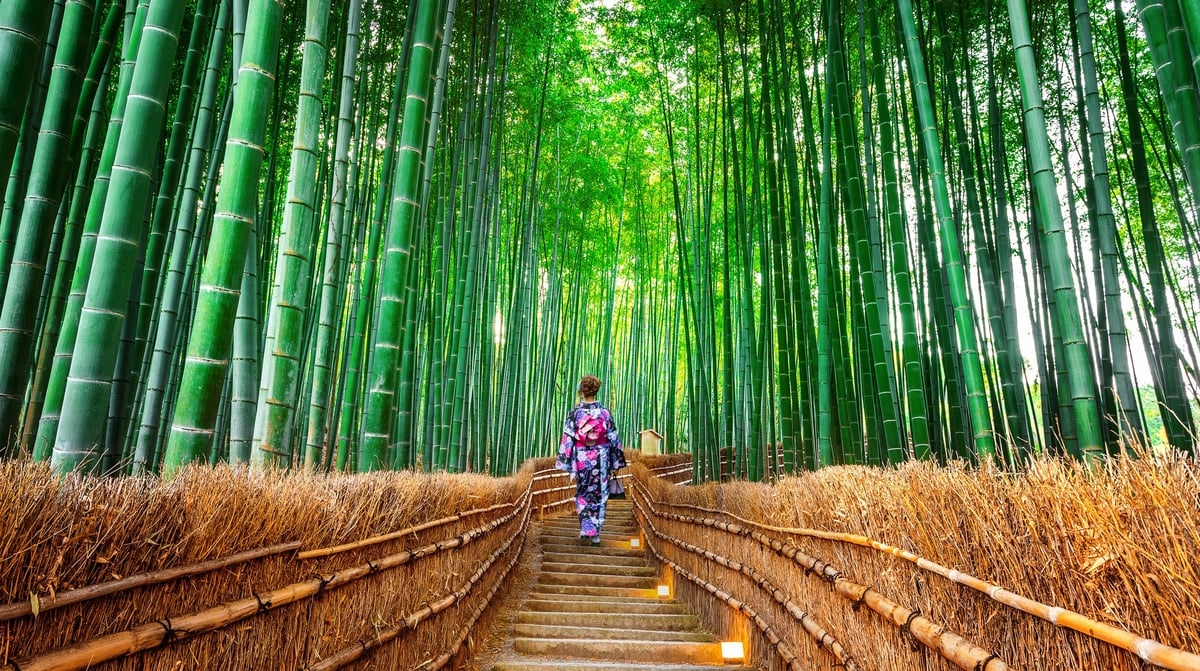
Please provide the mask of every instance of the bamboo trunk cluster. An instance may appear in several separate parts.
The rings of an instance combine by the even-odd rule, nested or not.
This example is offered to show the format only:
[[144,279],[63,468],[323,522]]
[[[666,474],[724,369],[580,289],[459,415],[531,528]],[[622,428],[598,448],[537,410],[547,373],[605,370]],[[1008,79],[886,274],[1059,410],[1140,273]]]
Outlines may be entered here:
[[692,480],[765,479],[836,464],[894,466],[911,459],[963,460],[1017,470],[1042,454],[1070,456],[1097,465],[1117,454],[1193,453],[1200,385],[1200,85],[1200,12],[1187,0],[1138,0],[1134,17],[1120,1],[1054,0],[1031,17],[1024,1],[959,5],[941,0],[758,0],[733,6],[586,8],[549,0],[513,12],[502,0],[305,1],[289,13],[280,0],[4,0],[0,31],[0,456],[50,461],[61,473],[172,474],[194,462],[347,471],[417,469],[511,474],[528,458],[552,454],[580,375],[597,373],[627,445],[645,428],[664,436],[667,451],[694,454]]

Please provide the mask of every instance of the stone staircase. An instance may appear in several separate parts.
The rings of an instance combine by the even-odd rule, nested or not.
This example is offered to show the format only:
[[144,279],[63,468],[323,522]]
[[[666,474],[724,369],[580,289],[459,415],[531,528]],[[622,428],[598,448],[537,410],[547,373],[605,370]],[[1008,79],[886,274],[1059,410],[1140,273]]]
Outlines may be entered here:
[[574,515],[546,520],[542,536],[543,561],[540,573],[513,626],[513,655],[495,664],[493,671],[594,671],[701,671],[718,667],[732,671],[750,671],[754,668],[722,663],[720,643],[714,636],[701,630],[697,618],[674,599],[659,597],[657,571],[644,556],[644,549],[631,547],[630,539],[640,536],[630,503],[611,501],[600,546],[578,539],[578,523]]

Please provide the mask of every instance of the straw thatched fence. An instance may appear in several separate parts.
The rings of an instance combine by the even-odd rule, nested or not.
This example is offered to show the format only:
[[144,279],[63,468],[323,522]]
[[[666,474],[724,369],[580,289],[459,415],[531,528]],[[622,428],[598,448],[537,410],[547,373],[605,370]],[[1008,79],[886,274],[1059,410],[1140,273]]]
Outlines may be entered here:
[[774,485],[739,483],[673,488],[653,477],[650,458],[634,466],[634,500],[650,552],[663,564],[676,593],[723,635],[748,641],[752,656],[777,669],[954,669],[1000,671],[1004,669],[1200,669],[1200,536],[1200,469],[1195,462],[1120,460],[1097,472],[1073,463],[1040,462],[1021,475],[915,463],[891,470],[844,467],[783,479]]
[[[840,467],[767,485],[742,483],[688,487],[693,466],[684,454],[642,458],[631,451],[632,472],[623,474],[640,520],[648,551],[662,562],[675,593],[724,636],[748,641],[752,657],[779,669],[1200,669],[1200,605],[1200,467],[1185,461],[1119,461],[1096,473],[1071,463],[1042,462],[1020,476],[914,463],[892,471]],[[512,478],[397,473],[343,476],[195,468],[171,480],[58,478],[42,467],[22,462],[0,466],[0,670],[105,668],[443,669],[467,658],[472,631],[484,630],[524,545],[529,520],[570,510],[572,484],[544,459],[529,462]]]
[[[573,486],[549,459],[533,459],[511,478],[392,473],[347,476],[253,471],[225,467],[188,469],[173,479],[56,477],[43,465],[15,462],[0,464],[0,670],[69,669],[236,669],[447,668],[461,660],[472,629],[487,627],[490,612],[522,550],[530,519],[569,511]],[[676,457],[661,474],[671,483],[690,478],[690,464]]]
[[314,669],[361,668],[445,668],[502,586],[521,550],[528,519],[535,514],[534,462],[509,479],[401,473],[341,476],[199,468],[186,471],[172,480],[57,478],[44,467],[24,463],[0,464],[0,668],[14,670],[100,668],[247,668]]

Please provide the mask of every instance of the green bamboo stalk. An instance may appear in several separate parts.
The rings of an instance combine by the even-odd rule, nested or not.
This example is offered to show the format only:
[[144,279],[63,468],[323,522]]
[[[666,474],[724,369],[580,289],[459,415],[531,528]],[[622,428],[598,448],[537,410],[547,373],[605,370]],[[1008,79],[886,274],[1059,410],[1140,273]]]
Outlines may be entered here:
[[933,112],[932,101],[925,69],[924,58],[917,36],[911,0],[897,0],[897,9],[904,36],[904,42],[915,94],[920,133],[927,156],[943,256],[943,263],[954,313],[954,321],[957,331],[972,430],[972,444],[979,460],[991,460],[995,451],[994,438],[991,426],[974,322],[954,219],[947,186],[940,143]]
[[349,4],[341,78],[341,94],[334,159],[333,201],[331,206],[322,281],[313,386],[309,402],[310,410],[304,463],[307,468],[316,464],[325,448],[327,406],[330,401],[330,386],[334,363],[332,359],[337,317],[334,313],[340,285],[337,281],[341,253],[340,234],[347,226],[349,215],[346,209],[347,181],[351,135],[354,129],[355,75],[357,68],[362,0],[354,0]]
[[256,437],[251,456],[253,464],[265,466],[288,466],[292,458],[292,440],[296,427],[295,414],[300,392],[300,378],[308,312],[310,257],[316,214],[317,171],[320,158],[319,131],[322,109],[322,91],[328,52],[325,42],[329,10],[329,0],[309,0],[306,6],[306,22],[299,98],[287,196],[276,259],[276,277],[271,291],[269,322],[275,338],[268,337],[264,356],[256,423]]
[[126,317],[132,274],[125,268],[132,268],[142,236],[139,230],[147,204],[151,170],[165,118],[165,101],[184,8],[165,0],[152,0],[146,14],[145,29],[132,79],[124,124],[113,167],[110,189],[114,197],[107,200],[95,250],[95,257],[79,322],[77,346],[73,354],[52,461],[58,470],[94,470],[98,456],[97,447],[103,443],[103,428],[94,418],[108,410],[120,335]]
[[21,130],[21,122],[25,112],[26,102],[38,70],[36,66],[50,22],[53,5],[45,0],[7,0],[0,8],[0,81],[5,82],[5,95],[0,97],[0,184],[7,184]]
[[436,22],[436,6],[431,0],[417,0],[412,48],[408,65],[408,93],[404,109],[395,179],[392,186],[391,222],[388,231],[383,274],[380,283],[380,301],[367,396],[363,422],[362,455],[358,470],[377,470],[389,463],[389,445],[398,385],[399,355],[403,345],[404,297],[412,256],[411,244],[414,225],[419,217],[418,204],[427,95],[433,57],[433,35]]
[[[65,6],[61,31],[64,38],[57,49],[34,153],[27,192],[15,243],[14,253],[0,316],[0,359],[6,363],[0,375],[0,456],[7,454],[17,445],[23,400],[32,367],[30,363],[38,330],[39,303],[54,222],[72,168],[71,135],[76,108],[88,62],[89,38],[95,7],[91,0],[73,0]],[[18,57],[23,47],[14,45],[19,50],[10,57]],[[30,18],[26,15],[11,17],[15,20]],[[5,25],[0,15],[0,26]]]
[[227,369],[232,337],[225,325],[232,322],[236,308],[247,243],[254,216],[259,175],[262,162],[266,120],[262,112],[272,94],[283,7],[279,0],[252,0],[247,18],[247,34],[253,36],[244,49],[225,154],[223,175],[228,182],[221,190],[196,306],[196,312],[180,386],[181,390],[165,455],[164,470],[171,472],[194,460],[207,458],[216,428],[218,408],[214,400],[220,395]]
[[[832,281],[833,233],[833,170],[832,147],[835,51],[830,39],[825,67],[825,97],[822,118],[821,167],[819,213],[817,270],[817,417],[817,454],[816,463],[818,468],[833,464],[833,425],[832,354],[834,321],[832,317],[832,294],[834,285]],[[827,7],[830,29],[836,29],[835,17],[838,0],[830,0]]]
[[1078,301],[1071,269],[1055,177],[1050,163],[1048,138],[1041,94],[1029,31],[1028,17],[1023,1],[1009,0],[1008,8],[1024,107],[1026,140],[1039,209],[1039,221],[1044,242],[1050,280],[1056,307],[1056,335],[1061,334],[1076,430],[1080,448],[1087,459],[1096,459],[1104,454],[1104,446],[1090,353],[1083,334]]

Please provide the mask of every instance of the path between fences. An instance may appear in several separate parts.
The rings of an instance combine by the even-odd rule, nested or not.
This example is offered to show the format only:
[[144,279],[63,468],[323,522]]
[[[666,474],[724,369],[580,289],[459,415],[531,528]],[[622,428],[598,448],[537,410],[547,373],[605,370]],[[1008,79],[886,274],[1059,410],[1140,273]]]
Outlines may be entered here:
[[[189,668],[268,668],[263,659],[278,660],[274,667],[319,670],[361,668],[434,670],[461,667],[492,624],[490,618],[529,537],[530,521],[541,518],[542,568],[531,591],[524,595],[512,628],[493,634],[510,638],[512,654],[494,662],[494,671],[681,670],[707,668],[836,669],[913,668],[1001,671],[1015,667],[995,652],[961,634],[979,623],[954,622],[952,606],[930,614],[875,590],[864,576],[849,576],[827,560],[807,553],[794,539],[809,537],[863,549],[983,595],[996,605],[1006,622],[1034,619],[1111,651],[1112,668],[1158,668],[1200,671],[1200,657],[1064,608],[1041,603],[895,547],[853,534],[775,527],[721,510],[671,500],[675,485],[691,484],[692,464],[679,458],[643,458],[622,476],[630,499],[612,502],[601,546],[581,543],[571,510],[573,485],[543,459],[522,469],[525,485],[512,500],[467,510],[359,540],[312,549],[291,541],[203,562],[166,568],[0,605],[0,671]],[[280,573],[303,577],[180,613],[168,608],[137,622],[115,617],[106,631],[89,634],[79,609],[115,607],[138,612],[135,596],[155,590],[187,592],[215,576],[251,571],[258,563],[275,561],[303,570]],[[747,660],[723,661],[721,640],[743,643]],[[372,612],[367,631],[354,631],[357,611]],[[383,604],[409,606],[382,616]],[[271,640],[305,641],[270,648]]]

